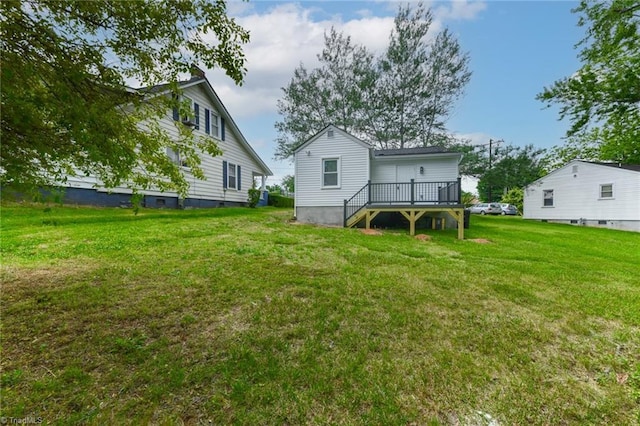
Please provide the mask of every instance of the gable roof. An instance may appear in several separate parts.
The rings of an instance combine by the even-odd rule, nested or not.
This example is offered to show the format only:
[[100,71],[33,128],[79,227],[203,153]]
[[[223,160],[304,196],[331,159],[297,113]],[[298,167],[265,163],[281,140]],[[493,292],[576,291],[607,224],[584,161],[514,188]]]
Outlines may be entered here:
[[546,179],[550,176],[555,174],[574,165],[582,163],[591,165],[600,166],[603,168],[602,172],[607,172],[610,170],[603,170],[606,168],[613,168],[627,171],[636,172],[640,172],[640,165],[625,164],[617,163],[595,162],[579,160],[572,160],[564,165],[548,173],[544,176],[535,180],[525,187],[528,187],[535,185],[539,185]]
[[640,172],[640,165],[632,164],[615,163],[595,162],[587,162],[589,163],[604,166],[623,169],[628,170],[639,172]]
[[338,132],[352,141],[368,149],[372,149],[372,146],[368,143],[352,135],[344,130],[339,128],[332,124],[329,124],[308,139],[294,150],[293,153],[294,155],[315,141],[325,132],[330,129]]
[[[273,176],[273,173],[251,146],[242,133],[215,91],[205,76],[194,75],[188,80],[178,81],[178,88],[184,89],[198,85],[203,85],[204,89],[213,101],[214,104],[221,113],[225,120],[226,125],[229,126],[234,133],[239,136],[239,142],[245,148],[249,154],[258,164],[263,170],[267,176]],[[153,86],[139,88],[138,91],[155,95],[169,94],[170,84],[161,84]]]

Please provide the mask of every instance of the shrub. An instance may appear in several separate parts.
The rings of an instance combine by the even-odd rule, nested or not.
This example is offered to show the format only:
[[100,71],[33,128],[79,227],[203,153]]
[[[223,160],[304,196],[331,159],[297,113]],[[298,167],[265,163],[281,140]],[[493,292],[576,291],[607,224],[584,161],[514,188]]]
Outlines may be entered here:
[[523,200],[524,192],[522,188],[512,188],[503,196],[501,202],[511,204],[516,206],[521,214],[523,213]]
[[259,201],[261,196],[261,192],[260,190],[255,188],[252,188],[248,190],[248,201],[249,207],[254,208],[256,207]]
[[293,208],[294,204],[294,198],[285,197],[279,194],[275,193],[269,193],[268,200],[268,205],[276,207],[280,207]]

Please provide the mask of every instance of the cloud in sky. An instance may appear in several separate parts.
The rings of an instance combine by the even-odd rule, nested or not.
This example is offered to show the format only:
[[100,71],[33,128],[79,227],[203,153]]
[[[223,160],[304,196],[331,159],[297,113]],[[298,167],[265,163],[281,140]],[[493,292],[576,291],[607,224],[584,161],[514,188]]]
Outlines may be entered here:
[[[230,12],[241,26],[250,31],[251,40],[244,48],[248,71],[243,87],[238,87],[220,70],[208,70],[207,74],[224,103],[235,117],[247,118],[264,114],[277,114],[277,101],[282,95],[281,88],[287,84],[292,77],[294,69],[302,63],[310,70],[318,64],[317,57],[324,47],[324,35],[332,26],[350,36],[353,42],[364,45],[375,54],[380,54],[386,48],[393,23],[395,11],[400,3],[389,2],[385,16],[377,16],[372,9],[361,9],[353,11],[350,18],[345,19],[343,14],[328,15],[322,12],[312,3],[307,6],[303,3],[279,3],[272,7],[261,11],[252,4],[229,2]],[[433,9],[435,17],[432,27],[434,34],[442,29],[446,20],[459,19],[474,19],[487,5],[479,2],[457,1]]]

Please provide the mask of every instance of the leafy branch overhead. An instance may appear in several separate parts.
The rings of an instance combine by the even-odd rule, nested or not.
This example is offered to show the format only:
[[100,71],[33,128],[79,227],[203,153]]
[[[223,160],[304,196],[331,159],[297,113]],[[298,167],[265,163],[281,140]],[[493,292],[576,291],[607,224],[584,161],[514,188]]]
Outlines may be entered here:
[[595,2],[583,0],[573,12],[581,14],[577,24],[586,28],[586,37],[576,45],[581,48],[579,56],[583,66],[571,76],[558,81],[538,95],[538,99],[549,105],[560,104],[560,119],[568,118],[571,126],[567,133],[571,147],[565,150],[557,149],[560,154],[573,155],[586,159],[607,160],[640,164],[640,56],[640,2],[628,0],[615,0]]
[[276,158],[281,159],[290,158],[297,147],[328,124],[333,124],[383,149],[417,146],[438,145],[444,140],[451,142],[446,130],[446,122],[470,77],[468,54],[462,51],[456,38],[446,29],[433,36],[431,29],[433,18],[431,12],[421,2],[415,6],[401,6],[396,17],[387,50],[377,58],[363,46],[352,43],[351,39],[333,28],[325,36],[325,48],[318,56],[320,67],[308,70],[303,63],[296,69],[290,82],[283,90],[283,97],[277,103],[282,118],[275,126],[278,132]]
[[178,0],[164,2],[142,1],[136,3],[104,1],[78,2],[4,1],[0,3],[2,66],[1,72],[2,96],[2,143],[0,185],[26,189],[63,182],[66,175],[94,175],[108,187],[128,185],[135,189],[153,187],[178,190],[184,194],[188,185],[180,168],[165,155],[166,147],[178,149],[196,177],[202,176],[198,158],[200,150],[214,155],[219,152],[212,140],[196,139],[192,133],[178,126],[179,140],[172,139],[158,124],[150,124],[167,115],[172,106],[179,106],[175,96],[156,96],[127,89],[125,82],[136,81],[147,87],[169,82],[168,91],[177,94],[179,77],[189,72],[192,64],[197,63],[209,68],[220,67],[237,83],[241,84],[246,71],[242,45],[249,41],[249,33],[227,16],[225,2]]

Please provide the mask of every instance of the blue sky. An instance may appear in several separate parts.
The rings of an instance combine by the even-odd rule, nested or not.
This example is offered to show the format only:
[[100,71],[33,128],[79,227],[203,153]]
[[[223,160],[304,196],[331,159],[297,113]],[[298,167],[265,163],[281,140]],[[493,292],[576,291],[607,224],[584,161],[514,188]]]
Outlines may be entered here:
[[[490,1],[425,2],[434,12],[433,34],[446,26],[456,35],[463,49],[469,53],[472,77],[448,124],[449,131],[479,144],[498,139],[516,145],[532,144],[537,147],[546,148],[560,144],[568,125],[566,121],[558,122],[558,108],[546,109],[535,97],[544,87],[575,72],[580,65],[574,45],[584,37],[584,28],[577,26],[578,16],[570,11],[578,3],[566,1]],[[275,137],[274,123],[279,120],[276,105],[296,66],[302,62],[309,69],[316,65],[316,56],[323,48],[323,33],[334,26],[374,52],[381,53],[386,45],[399,2],[365,1],[278,2],[257,0],[252,2],[230,2],[229,10],[242,26],[251,32],[251,41],[245,48],[248,72],[243,86],[238,87],[218,70],[209,70],[207,74],[212,84],[248,141],[274,172],[268,183],[280,183],[283,176],[294,173],[289,161],[274,161]]]

